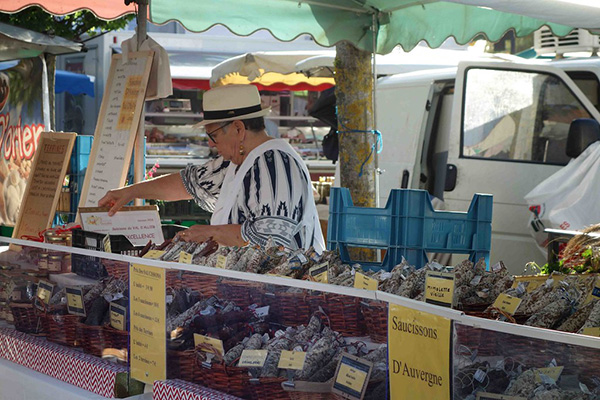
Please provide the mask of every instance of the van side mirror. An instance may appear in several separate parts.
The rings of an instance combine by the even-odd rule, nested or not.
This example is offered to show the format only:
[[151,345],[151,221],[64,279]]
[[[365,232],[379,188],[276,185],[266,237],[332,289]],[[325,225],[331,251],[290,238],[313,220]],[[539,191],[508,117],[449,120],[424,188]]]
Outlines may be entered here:
[[569,129],[566,147],[566,152],[567,156],[574,158],[578,157],[589,145],[599,140],[600,140],[600,124],[594,119],[580,118],[572,121]]

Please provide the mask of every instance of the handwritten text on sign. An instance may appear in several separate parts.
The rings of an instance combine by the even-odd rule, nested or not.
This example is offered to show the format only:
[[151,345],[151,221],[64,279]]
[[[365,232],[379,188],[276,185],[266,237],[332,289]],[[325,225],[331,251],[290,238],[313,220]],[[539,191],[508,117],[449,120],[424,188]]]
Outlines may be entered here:
[[68,133],[42,132],[38,145],[38,150],[35,154],[30,174],[22,201],[16,226],[13,233],[13,237],[20,238],[24,235],[37,237],[39,233],[51,226],[59,198],[76,134]]
[[109,190],[122,186],[125,182],[144,100],[152,58],[152,52],[129,53],[127,62],[123,62],[122,55],[113,55],[111,66],[94,136],[94,141],[88,165],[88,170],[83,185],[80,206],[91,207],[97,206],[100,199]]
[[151,384],[156,380],[166,380],[166,326],[165,269],[138,264],[132,264],[130,268],[130,319],[131,331],[130,338],[131,360],[131,373],[132,377],[143,382]]
[[390,303],[388,325],[389,361],[390,385],[392,398],[434,399],[439,400],[450,399],[450,353],[451,321],[446,318]]

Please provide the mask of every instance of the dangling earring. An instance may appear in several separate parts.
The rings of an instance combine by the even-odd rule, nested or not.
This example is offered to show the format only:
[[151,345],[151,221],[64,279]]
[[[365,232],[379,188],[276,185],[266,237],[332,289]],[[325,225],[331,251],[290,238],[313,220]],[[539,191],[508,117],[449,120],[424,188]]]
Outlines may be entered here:
[[240,148],[239,153],[242,157],[245,153],[245,151],[243,145],[244,144],[240,144]]

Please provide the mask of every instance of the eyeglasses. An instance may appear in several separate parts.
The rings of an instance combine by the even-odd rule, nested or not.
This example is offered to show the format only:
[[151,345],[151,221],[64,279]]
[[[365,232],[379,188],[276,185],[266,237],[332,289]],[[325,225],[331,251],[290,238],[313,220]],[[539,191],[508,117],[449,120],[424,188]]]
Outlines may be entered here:
[[212,142],[216,144],[217,143],[213,135],[218,131],[225,128],[226,127],[232,123],[234,121],[231,121],[224,124],[210,132],[206,132],[207,136],[212,140]]

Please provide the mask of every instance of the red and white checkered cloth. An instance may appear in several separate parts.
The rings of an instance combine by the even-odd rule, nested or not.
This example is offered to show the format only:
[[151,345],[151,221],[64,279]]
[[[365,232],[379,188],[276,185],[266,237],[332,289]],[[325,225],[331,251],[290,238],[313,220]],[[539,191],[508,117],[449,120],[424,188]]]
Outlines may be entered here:
[[125,373],[129,370],[124,366],[118,365],[64,346],[49,342],[45,340],[7,328],[0,328],[0,357],[68,383],[108,398],[114,398],[115,381],[117,373]]
[[174,380],[155,381],[153,389],[153,399],[156,400],[242,400],[237,397],[230,395],[208,388],[185,381],[176,379]]

